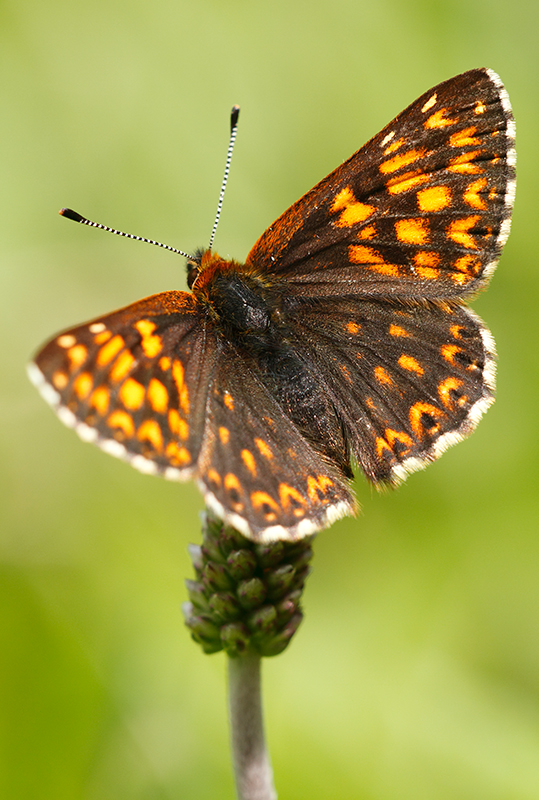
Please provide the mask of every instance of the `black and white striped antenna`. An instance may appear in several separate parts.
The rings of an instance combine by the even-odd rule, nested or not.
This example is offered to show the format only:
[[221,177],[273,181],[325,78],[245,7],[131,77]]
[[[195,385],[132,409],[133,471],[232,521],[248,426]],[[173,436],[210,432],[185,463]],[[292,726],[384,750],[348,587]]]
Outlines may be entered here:
[[[62,208],[59,212],[60,215],[79,223],[102,230],[127,238],[151,244],[181,255],[189,260],[193,260],[193,256],[182,250],[148,238],[124,232],[100,223],[94,222],[75,211],[69,208]],[[240,107],[236,105],[232,108],[230,121],[231,123],[231,130],[223,179],[214,223],[210,239],[209,250],[212,248],[222,208],[224,195],[229,173],[233,150],[236,137],[238,120]]]
[[228,178],[233,151],[237,132],[237,128],[240,109],[239,105],[234,105],[231,111],[231,116],[230,121],[231,129],[226,161],[224,174],[219,197],[216,215],[211,235],[208,250],[212,249],[219,220],[222,208],[224,195]]
[[96,222],[92,221],[73,210],[68,208],[62,208],[59,212],[60,215],[77,222],[93,227],[127,238],[148,243],[165,249],[183,256],[189,260],[193,257],[182,250],[148,238],[124,232]]

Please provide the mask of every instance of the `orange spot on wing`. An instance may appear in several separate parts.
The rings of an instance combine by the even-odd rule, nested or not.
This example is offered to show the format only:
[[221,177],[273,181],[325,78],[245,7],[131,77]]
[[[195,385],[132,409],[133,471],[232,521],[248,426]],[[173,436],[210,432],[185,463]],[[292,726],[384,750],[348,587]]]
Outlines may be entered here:
[[325,495],[327,489],[333,487],[334,483],[328,476],[320,474],[317,476],[308,476],[307,481],[307,493],[309,498],[314,504],[326,499],[322,496]]
[[[439,396],[443,404],[448,408],[453,408],[455,404],[455,400],[452,395],[452,392],[456,391],[463,385],[463,381],[455,377],[449,377],[439,383],[438,392]],[[465,395],[461,395],[456,401],[457,404],[462,407],[466,403],[468,399]]]
[[387,181],[386,187],[390,194],[399,194],[410,190],[430,180],[432,176],[428,173],[415,171],[413,172],[403,173],[401,176],[395,177]]
[[240,501],[241,485],[237,477],[231,473],[226,473],[224,480],[224,487],[229,493],[229,499],[234,510],[239,512],[243,510],[244,504]]
[[483,210],[487,208],[487,204],[484,198],[481,194],[485,189],[487,185],[487,178],[481,178],[469,184],[464,193],[463,198],[466,203],[473,208]]
[[389,331],[390,335],[398,337],[409,337],[412,335],[403,328],[392,323],[389,327]]
[[59,370],[53,373],[52,379],[52,383],[57,389],[62,390],[66,387],[69,381],[68,375],[62,371]]
[[137,432],[137,437],[141,442],[148,441],[156,452],[162,452],[163,446],[163,440],[162,431],[156,419],[148,419],[141,424]]
[[383,437],[377,437],[375,441],[376,450],[378,458],[382,458],[384,451],[388,451],[392,457],[393,455],[392,449]]
[[166,388],[159,380],[152,378],[148,386],[147,395],[148,400],[153,410],[157,413],[164,414],[168,408],[169,400],[168,392]]
[[261,455],[267,459],[273,459],[273,453],[269,445],[263,440],[261,438],[255,437],[254,441]]
[[183,467],[188,465],[191,461],[191,456],[188,450],[184,447],[178,445],[175,441],[170,441],[165,448],[165,455],[171,464],[172,466]]
[[86,398],[89,394],[93,386],[93,381],[92,377],[89,372],[85,372],[78,375],[73,384],[73,388],[79,399],[82,400]]
[[477,101],[474,109],[474,113],[477,115],[485,113],[486,109],[486,108],[485,104],[481,101]]
[[436,268],[440,261],[440,257],[438,253],[430,251],[418,251],[414,256],[415,274],[419,277],[429,280],[433,280],[439,278],[440,270]]
[[461,130],[450,135],[449,140],[449,146],[456,147],[475,146],[481,144],[481,140],[473,136],[477,132],[477,127],[470,127]]
[[419,209],[424,212],[430,213],[439,211],[450,206],[451,202],[451,191],[449,187],[441,185],[424,188],[417,193],[417,200]]
[[387,156],[399,149],[405,142],[405,138],[400,138],[386,147],[384,151],[384,155]]
[[482,153],[482,150],[476,150],[463,153],[456,157],[451,159],[447,168],[450,171],[463,174],[468,173],[476,173],[484,171],[480,165],[474,162]]
[[225,445],[229,442],[230,436],[230,430],[223,426],[220,426],[218,432],[220,440],[223,445]]
[[[410,423],[413,431],[418,438],[423,438],[428,431],[431,435],[439,430],[439,421],[444,415],[442,411],[436,407],[426,402],[417,402],[410,408],[409,415]],[[423,420],[424,415],[432,419],[434,424],[427,428],[425,419]]]
[[265,519],[270,522],[276,520],[278,512],[281,510],[278,504],[268,493],[261,491],[256,491],[251,493],[250,498],[254,509],[262,513]]
[[105,386],[98,386],[92,393],[90,400],[90,405],[95,408],[100,415],[104,416],[107,412],[109,408],[110,398],[110,390]]
[[305,499],[297,489],[285,483],[279,483],[279,496],[281,504],[286,511],[292,508],[292,513],[297,517],[303,516],[306,503]]
[[381,163],[379,169],[384,174],[392,173],[400,169],[413,163],[424,156],[426,154],[426,150],[422,149],[413,149],[397,155]]
[[428,117],[423,126],[427,129],[438,129],[453,125],[457,123],[459,119],[453,119],[447,116],[448,112],[447,108],[441,108]]
[[171,362],[170,358],[166,356],[162,356],[159,360],[159,365],[162,371],[168,371],[169,368],[170,370]]
[[333,202],[330,211],[333,213],[341,212],[339,219],[334,223],[340,227],[350,227],[364,221],[376,211],[376,207],[362,203],[357,201],[350,187],[346,187],[338,193]]
[[246,467],[251,474],[253,478],[256,477],[257,471],[256,467],[256,463],[253,454],[248,450],[244,448],[241,452],[241,457]]
[[448,225],[447,230],[447,236],[460,246],[470,249],[477,249],[477,245],[473,237],[468,231],[473,228],[480,219],[480,217],[476,215],[473,216],[455,220]]
[[125,346],[125,341],[120,335],[116,335],[101,347],[98,353],[96,361],[98,366],[105,366],[111,362]]
[[138,410],[142,405],[144,398],[145,391],[144,386],[132,378],[128,378],[121,386],[119,392],[119,398],[125,407],[130,410]]
[[158,355],[162,348],[162,342],[161,337],[157,335],[152,335],[157,326],[150,320],[144,319],[136,322],[135,327],[141,336],[141,345],[145,355],[149,358],[154,358]]
[[225,390],[223,395],[223,399],[225,406],[231,411],[235,410],[234,409],[234,401],[232,395],[226,390]]
[[351,321],[346,324],[346,328],[348,332],[352,335],[355,335],[360,331],[361,327],[360,325],[354,322]]
[[475,255],[464,255],[455,260],[454,264],[454,268],[460,272],[472,277],[479,273],[481,269],[481,262],[479,257]]
[[351,263],[367,265],[371,270],[387,275],[398,277],[400,273],[397,265],[387,263],[377,251],[371,248],[361,245],[351,245],[349,248],[349,256]]
[[189,425],[185,420],[181,418],[177,410],[171,407],[168,412],[168,422],[171,433],[177,436],[184,441],[188,440],[189,432]]
[[88,352],[87,348],[83,344],[78,344],[71,347],[67,350],[67,355],[70,361],[71,369],[75,369],[78,368],[84,364],[87,358]]
[[95,345],[101,345],[108,341],[112,335],[111,331],[105,330],[104,331],[97,333],[94,338]]
[[429,236],[428,221],[422,218],[414,219],[403,219],[395,221],[395,229],[396,235],[400,242],[407,244],[423,244],[427,241]]
[[408,371],[413,372],[420,376],[424,374],[424,370],[422,366],[418,363],[416,359],[408,355],[404,354],[399,357],[398,362],[400,366],[404,369]]
[[207,477],[208,481],[212,483],[216,487],[220,487],[222,482],[221,477],[218,472],[214,468],[210,468],[207,473]]
[[233,489],[237,491],[241,491],[241,485],[236,475],[232,473],[226,473],[224,480],[224,485],[227,490]]
[[440,348],[440,352],[443,358],[449,363],[453,366],[458,366],[455,362],[455,358],[456,354],[462,352],[462,348],[455,345],[445,344]]
[[135,363],[135,359],[129,350],[124,350],[118,355],[110,372],[109,376],[111,380],[116,382],[121,380],[126,377],[126,376]]
[[107,419],[107,424],[112,428],[120,429],[126,437],[131,438],[134,434],[134,425],[132,417],[127,412],[119,410],[116,410],[111,413]]
[[357,234],[357,239],[362,240],[370,240],[374,238],[376,234],[376,227],[372,224],[361,229]]
[[189,412],[190,406],[188,391],[184,381],[184,368],[180,360],[174,360],[172,364],[172,373],[176,386],[178,394],[180,407],[186,416]]
[[374,369],[374,373],[377,380],[381,383],[387,385],[392,385],[394,384],[393,380],[387,371],[383,367],[379,366]]
[[403,431],[397,431],[386,427],[384,434],[385,434],[385,438],[392,452],[395,453],[395,444],[398,443],[404,445],[404,449],[399,448],[399,455],[402,456],[406,455],[409,451],[413,444],[413,441],[411,437]]

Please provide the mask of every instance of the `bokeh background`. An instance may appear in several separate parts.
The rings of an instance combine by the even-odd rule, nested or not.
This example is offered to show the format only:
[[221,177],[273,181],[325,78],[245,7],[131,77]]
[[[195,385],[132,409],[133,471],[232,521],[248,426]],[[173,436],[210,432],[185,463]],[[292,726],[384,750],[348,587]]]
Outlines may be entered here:
[[533,800],[539,797],[539,644],[538,361],[539,7],[527,0],[369,1],[298,2],[89,0],[84,3],[4,0],[0,6],[1,310],[1,506],[0,691],[2,695],[0,795],[13,800],[121,800],[233,798],[225,699],[224,655],[204,656],[183,627],[180,606],[187,596],[182,581],[191,575],[186,544],[199,540],[200,496],[194,486],[172,484],[142,475],[83,442],[61,425],[24,376],[25,362],[40,343],[59,330],[161,290],[185,287],[183,261],[176,256],[75,225],[56,215],[66,204],[99,221],[191,250],[208,242],[222,173],[232,103],[243,106],[237,145],[216,247],[221,254],[242,259],[261,232],[288,206],[430,86],[472,67],[489,66],[501,75],[511,96],[517,123],[519,178],[513,231],[490,289],[473,304],[496,336],[499,353],[498,399],[474,435],[396,492],[379,495],[357,478],[362,515],[319,535],[304,601],[306,619],[288,652],[264,664],[266,728],[281,798],[360,800]]

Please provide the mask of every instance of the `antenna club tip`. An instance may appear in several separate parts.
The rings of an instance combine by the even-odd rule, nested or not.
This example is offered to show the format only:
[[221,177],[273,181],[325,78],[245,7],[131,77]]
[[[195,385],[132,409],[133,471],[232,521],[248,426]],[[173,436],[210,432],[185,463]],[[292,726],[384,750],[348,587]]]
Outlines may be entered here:
[[231,129],[235,128],[238,122],[239,114],[240,113],[240,109],[239,105],[234,105],[231,111]]
[[77,222],[81,222],[84,218],[79,214],[71,209],[67,208],[62,208],[59,212],[60,215]]

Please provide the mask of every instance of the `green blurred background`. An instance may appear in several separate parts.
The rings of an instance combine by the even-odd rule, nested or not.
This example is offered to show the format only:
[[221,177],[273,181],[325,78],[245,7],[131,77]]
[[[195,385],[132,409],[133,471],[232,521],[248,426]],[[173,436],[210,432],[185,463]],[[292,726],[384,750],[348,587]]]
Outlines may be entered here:
[[183,627],[180,606],[187,596],[182,581],[191,575],[186,544],[199,540],[200,497],[195,487],[148,478],[81,441],[60,424],[26,379],[23,366],[36,347],[55,332],[153,293],[186,286],[181,258],[81,227],[57,217],[58,208],[66,204],[99,221],[189,249],[208,243],[222,172],[232,103],[243,106],[237,148],[215,249],[242,260],[260,233],[289,205],[430,86],[472,67],[489,66],[500,74],[510,93],[518,126],[519,180],[513,230],[491,289],[473,304],[496,336],[499,353],[498,400],[475,434],[396,492],[379,495],[357,478],[362,515],[319,535],[304,601],[306,620],[288,652],[264,664],[266,727],[281,798],[359,800],[533,800],[539,796],[539,576],[537,363],[539,123],[539,7],[526,0],[441,1],[221,2],[91,0],[85,3],[4,0],[0,6],[1,112],[1,394],[2,492],[0,690],[2,694],[1,796],[12,800],[233,799],[225,700],[224,655],[204,656]]

